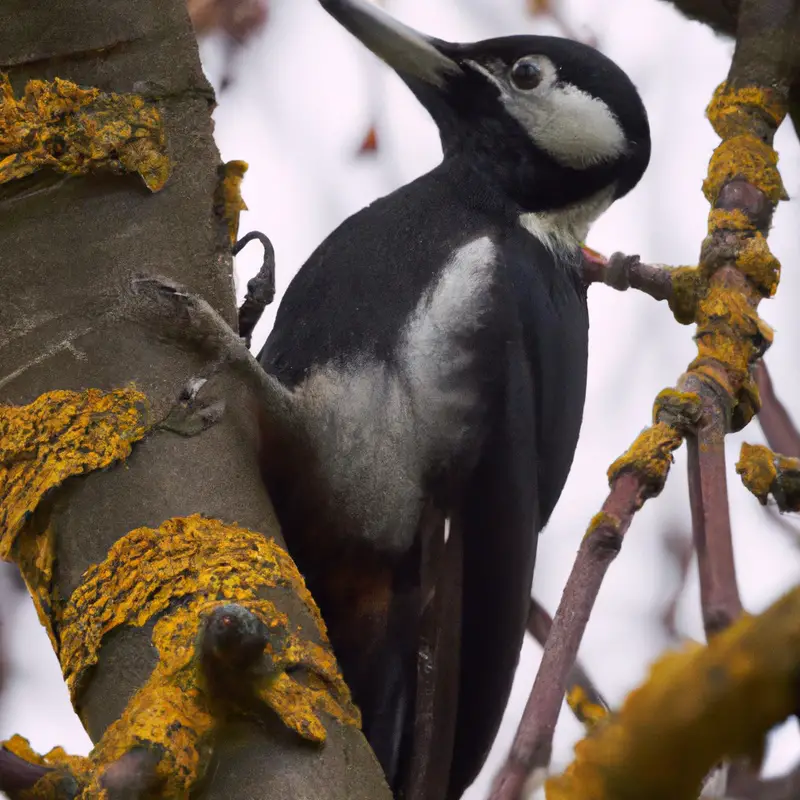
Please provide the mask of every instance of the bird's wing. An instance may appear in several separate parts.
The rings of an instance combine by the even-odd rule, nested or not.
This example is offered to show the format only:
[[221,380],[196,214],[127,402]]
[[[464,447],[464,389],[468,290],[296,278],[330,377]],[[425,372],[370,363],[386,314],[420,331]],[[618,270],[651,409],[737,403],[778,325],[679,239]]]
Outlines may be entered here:
[[519,337],[507,343],[505,388],[496,399],[493,429],[488,434],[481,458],[464,490],[459,514],[463,522],[463,577],[460,678],[457,729],[447,800],[457,800],[476,777],[487,756],[501,722],[511,688],[524,635],[536,549],[538,517],[536,430],[531,370]]
[[408,800],[441,800],[446,794],[452,762],[457,713],[460,640],[461,631],[462,545],[461,520],[437,512],[429,516],[429,524],[421,532],[420,585],[421,602],[419,632],[416,654],[415,698],[413,715],[406,727],[406,735],[410,737],[404,780],[404,797]]

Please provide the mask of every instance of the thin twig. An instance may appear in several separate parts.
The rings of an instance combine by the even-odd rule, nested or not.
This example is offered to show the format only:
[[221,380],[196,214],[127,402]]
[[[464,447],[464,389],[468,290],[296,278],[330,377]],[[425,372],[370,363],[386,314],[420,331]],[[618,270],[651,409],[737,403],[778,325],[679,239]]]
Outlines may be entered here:
[[661,617],[662,626],[667,636],[674,642],[679,642],[682,638],[678,630],[677,621],[677,612],[680,599],[685,589],[694,552],[692,538],[675,530],[671,530],[664,536],[665,546],[675,565],[678,574],[675,586],[666,605]]
[[509,756],[495,779],[490,795],[491,800],[517,800],[529,774],[537,769],[546,768],[550,762],[553,735],[570,672],[576,660],[578,649],[606,571],[620,550],[623,538],[636,511],[640,508],[648,494],[648,487],[638,474],[622,473],[614,482],[602,510],[602,522],[588,531],[581,545],[556,614],[539,669]]
[[635,513],[647,499],[658,495],[663,488],[672,462],[672,453],[683,443],[682,431],[698,422],[700,408],[698,395],[669,390],[658,395],[655,411],[656,422],[640,434],[625,454],[609,467],[611,490],[601,510],[590,523],[564,591],[545,646],[541,664],[507,761],[495,779],[490,797],[494,800],[517,800],[529,774],[546,769],[550,759],[553,736],[570,671],[575,663],[579,645],[607,569],[620,550],[624,536]]
[[275,294],[275,258],[274,247],[266,235],[258,231],[252,231],[244,236],[233,246],[232,250],[234,257],[251,241],[255,239],[261,242],[264,251],[262,264],[258,272],[247,284],[247,292],[242,304],[238,311],[238,328],[239,334],[245,341],[246,346],[250,348],[252,334],[266,307],[273,302]]
[[769,445],[772,450],[786,456],[800,457],[800,435],[788,411],[776,395],[768,368],[763,359],[756,364],[755,371],[755,378],[761,398],[762,406],[758,416],[759,422]]
[[[570,707],[578,720],[586,726],[591,726],[595,721],[582,712],[586,703],[607,713],[610,709],[608,703],[592,681],[580,663],[577,659],[569,673],[567,683],[567,693],[568,697],[576,688],[580,691],[585,703],[577,704],[570,703]],[[543,648],[551,631],[553,622],[552,616],[532,597],[527,626],[528,631]]]
[[0,748],[0,790],[12,797],[16,794],[30,789],[41,777],[51,771],[51,768],[31,763],[4,748]]
[[[668,299],[678,322],[696,322],[698,354],[674,390],[664,390],[656,403],[656,421],[609,470],[613,487],[604,507],[587,532],[561,600],[534,685],[509,756],[492,787],[491,800],[518,800],[529,771],[548,766],[556,722],[567,679],[604,575],[619,548],[633,515],[646,499],[659,493],[667,476],[671,456],[686,433],[691,433],[690,480],[693,498],[693,518],[700,565],[706,630],[715,634],[741,611],[733,561],[725,477],[724,434],[744,427],[756,411],[757,398],[749,367],[762,356],[772,337],[757,315],[759,301],[777,289],[778,265],[764,245],[773,210],[782,193],[771,150],[772,139],[785,110],[789,41],[787,31],[794,0],[742,0],[740,33],[728,80],[720,86],[709,106],[709,118],[723,141],[713,155],[704,189],[712,208],[700,266],[670,272],[671,297],[660,274],[656,296]],[[736,152],[743,132],[765,149],[756,157],[745,147]],[[753,159],[761,169],[757,185],[739,176]],[[764,88],[760,102],[742,101],[741,87]],[[589,283],[594,275],[606,282],[608,275],[589,267]]]
[[728,628],[704,647],[686,649],[667,654],[652,667],[648,680],[626,699],[617,713],[576,747],[574,758],[561,775],[552,778],[545,787],[551,799],[589,800],[633,798],[644,800],[688,800],[696,796],[710,772],[727,759],[752,750],[754,743],[792,713],[800,650],[800,586],[785,595],[764,612]]
[[705,417],[695,436],[689,436],[687,442],[689,457],[689,490],[694,542],[697,551],[702,611],[705,631],[709,638],[729,625],[743,610],[738,590],[733,552],[726,478],[725,443],[726,424],[724,414],[719,407],[711,404],[706,407]]
[[615,252],[607,259],[600,254],[587,248],[583,248],[583,261],[582,272],[585,284],[602,283],[619,291],[624,291],[631,288],[644,292],[659,301],[669,300],[673,294],[672,271],[667,266],[642,263],[638,255],[626,255],[620,252]]

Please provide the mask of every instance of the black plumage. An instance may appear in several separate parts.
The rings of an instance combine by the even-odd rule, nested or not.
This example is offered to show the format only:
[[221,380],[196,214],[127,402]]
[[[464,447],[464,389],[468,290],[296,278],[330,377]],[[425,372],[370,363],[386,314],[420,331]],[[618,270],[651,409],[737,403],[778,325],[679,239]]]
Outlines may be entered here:
[[[293,393],[301,421],[293,443],[269,442],[294,456],[265,471],[289,547],[322,608],[339,661],[364,715],[364,729],[396,793],[402,794],[411,752],[417,627],[422,603],[419,578],[420,532],[431,509],[457,523],[463,548],[460,667],[455,742],[446,797],[458,799],[483,765],[505,709],[524,633],[538,533],[550,517],[567,478],[580,429],[586,385],[588,319],[577,236],[596,214],[636,184],[650,159],[647,118],[634,87],[621,70],[596,51],[574,42],[544,37],[514,37],[454,46],[411,32],[361,0],[338,0],[322,4],[395,67],[438,123],[445,157],[440,166],[346,220],[317,248],[289,285],[259,361]],[[530,118],[521,103],[537,100],[504,85],[515,62],[533,54],[546,87]],[[609,134],[586,139],[599,153],[574,153],[586,132],[552,116],[577,104]],[[564,136],[537,141],[537,118],[562,127]]]

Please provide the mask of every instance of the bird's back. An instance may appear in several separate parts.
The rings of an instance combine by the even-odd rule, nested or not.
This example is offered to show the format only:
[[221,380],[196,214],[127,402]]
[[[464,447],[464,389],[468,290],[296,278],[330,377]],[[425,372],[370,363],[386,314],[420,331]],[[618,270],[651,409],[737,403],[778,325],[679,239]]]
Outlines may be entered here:
[[287,387],[299,384],[314,365],[345,361],[355,357],[394,362],[397,337],[421,298],[453,251],[491,230],[492,220],[458,197],[446,171],[438,169],[376,201],[343,222],[317,248],[292,280],[280,304],[274,327],[259,358]]

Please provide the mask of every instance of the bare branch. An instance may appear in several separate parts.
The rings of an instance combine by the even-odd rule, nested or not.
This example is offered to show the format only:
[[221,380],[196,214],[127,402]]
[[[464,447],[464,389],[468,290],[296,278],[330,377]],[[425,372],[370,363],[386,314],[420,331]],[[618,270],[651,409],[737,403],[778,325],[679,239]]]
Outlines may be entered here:
[[679,602],[685,588],[694,552],[694,546],[691,538],[673,529],[665,535],[665,546],[675,565],[677,572],[677,581],[663,612],[661,620],[664,631],[671,640],[676,642],[682,639],[677,626],[677,610]]
[[689,457],[689,489],[694,541],[698,556],[702,612],[706,634],[709,638],[726,627],[741,614],[742,608],[737,585],[732,543],[726,479],[725,450],[725,418],[718,406],[707,405],[705,416],[696,436],[690,436],[687,441]]
[[495,779],[490,795],[491,800],[517,800],[529,774],[535,770],[548,767],[550,761],[553,735],[570,672],[576,660],[578,649],[606,571],[620,550],[623,538],[635,513],[642,505],[649,493],[648,483],[635,473],[621,473],[614,482],[603,508],[590,525],[582,543],[553,622],[541,663],[508,759]]
[[583,277],[586,284],[602,283],[619,291],[624,291],[631,288],[644,292],[659,301],[669,300],[673,295],[672,276],[673,270],[663,265],[653,265],[642,263],[638,255],[626,255],[620,252],[615,252],[607,259],[597,252],[583,247]]
[[[738,41],[728,80],[719,86],[708,108],[708,117],[722,141],[712,156],[703,190],[711,206],[709,229],[698,268],[680,268],[669,273],[671,294],[667,294],[663,275],[639,269],[642,286],[656,285],[657,297],[667,297],[678,322],[697,324],[697,355],[674,389],[664,390],[656,401],[655,424],[643,433],[625,455],[610,467],[611,492],[601,513],[590,524],[558,608],[537,676],[507,761],[493,785],[491,800],[518,800],[528,773],[549,763],[552,739],[566,682],[606,569],[619,550],[633,515],[646,499],[662,491],[672,456],[686,434],[690,434],[690,468],[694,529],[700,562],[706,630],[716,634],[742,611],[733,564],[725,478],[724,435],[744,427],[758,410],[758,396],[750,369],[770,344],[773,332],[758,317],[758,303],[778,288],[779,264],[767,247],[766,238],[775,204],[785,195],[772,146],[775,131],[785,115],[793,4],[790,0],[743,0]],[[637,271],[635,260],[622,265],[622,281],[611,270],[608,280],[626,286]],[[590,274],[606,280],[601,264],[587,267]]]
[[266,235],[257,231],[252,231],[241,238],[233,247],[233,256],[237,255],[249,242],[255,239],[261,242],[264,251],[262,264],[258,272],[247,284],[247,291],[243,302],[238,311],[238,333],[244,340],[247,347],[251,344],[252,334],[267,305],[272,303],[275,293],[275,257],[273,245]]
[[586,798],[605,800],[640,797],[655,800],[692,800],[697,797],[705,777],[720,760],[751,756],[759,741],[770,729],[793,713],[796,701],[796,678],[800,662],[800,587],[785,595],[760,616],[740,618],[735,624],[715,637],[706,647],[694,647],[667,654],[655,664],[646,683],[630,695],[614,717],[587,735],[576,747],[574,761],[561,776],[550,779],[547,786],[549,799]]
[[[578,720],[587,727],[594,726],[599,716],[603,716],[609,712],[610,708],[606,700],[594,684],[580,663],[576,661],[569,673],[567,681],[567,694],[568,704]],[[553,620],[547,611],[532,597],[528,621],[528,631],[543,648],[552,628]]]
[[43,776],[52,770],[48,767],[31,763],[3,747],[0,750],[0,790],[12,797],[16,794],[29,789]]
[[771,449],[786,456],[800,457],[800,435],[789,413],[775,393],[770,374],[765,362],[762,358],[755,366],[755,378],[761,398],[762,406],[758,416],[762,430]]

